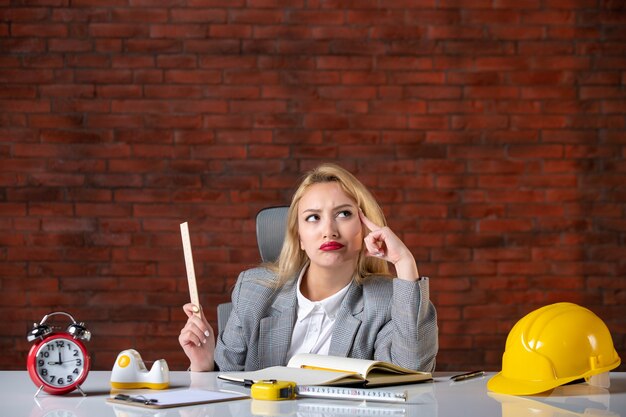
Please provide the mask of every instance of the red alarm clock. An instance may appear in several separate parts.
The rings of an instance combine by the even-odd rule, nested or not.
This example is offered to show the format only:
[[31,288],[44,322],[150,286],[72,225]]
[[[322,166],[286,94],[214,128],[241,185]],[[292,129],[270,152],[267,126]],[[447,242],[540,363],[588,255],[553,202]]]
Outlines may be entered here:
[[[27,368],[31,379],[39,388],[35,396],[37,396],[42,389],[49,394],[62,395],[78,389],[84,397],[85,395],[80,386],[86,378],[90,369],[90,357],[84,343],[90,340],[91,334],[86,328],[84,323],[77,323],[69,313],[63,312],[54,312],[45,316],[39,324],[33,323],[33,329],[27,334],[27,341],[36,343],[30,349],[27,359]],[[52,326],[45,324],[48,319],[55,315],[66,315],[72,322],[65,331],[55,331]]]

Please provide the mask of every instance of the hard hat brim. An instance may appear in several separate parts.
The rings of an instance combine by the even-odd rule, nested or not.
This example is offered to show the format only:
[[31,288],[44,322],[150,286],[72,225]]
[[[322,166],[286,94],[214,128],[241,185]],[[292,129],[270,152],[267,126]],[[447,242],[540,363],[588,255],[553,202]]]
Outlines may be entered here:
[[590,376],[607,372],[617,367],[622,363],[618,356],[616,361],[608,366],[601,368],[597,368],[592,371],[585,374],[564,378],[541,381],[533,381],[507,378],[500,372],[491,378],[487,383],[487,387],[489,390],[497,393],[513,395],[531,395],[541,393],[576,380],[586,378]]
[[531,395],[536,394],[550,390],[556,387],[573,381],[580,378],[579,376],[557,380],[541,381],[529,381],[507,378],[500,372],[488,381],[487,386],[489,390],[497,393],[513,395]]

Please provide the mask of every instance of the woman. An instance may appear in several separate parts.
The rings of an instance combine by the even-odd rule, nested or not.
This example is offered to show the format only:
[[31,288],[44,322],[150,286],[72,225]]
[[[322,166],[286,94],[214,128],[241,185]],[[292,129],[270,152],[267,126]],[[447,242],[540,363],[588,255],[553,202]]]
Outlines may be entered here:
[[[429,300],[428,278],[420,277],[414,257],[401,240],[387,227],[382,211],[370,192],[350,173],[337,165],[323,164],[306,175],[293,197],[288,213],[285,239],[279,259],[275,264],[265,265],[241,273],[232,294],[233,309],[225,329],[216,341],[212,329],[198,306],[186,304],[183,308],[189,319],[179,335],[179,341],[190,361],[192,371],[214,371],[254,370],[277,365],[285,365],[293,355],[303,352],[388,361],[407,368],[423,371],[433,371],[438,346],[435,308]],[[388,262],[393,264],[398,278],[393,279],[388,270]],[[200,310],[200,317],[193,315]]]

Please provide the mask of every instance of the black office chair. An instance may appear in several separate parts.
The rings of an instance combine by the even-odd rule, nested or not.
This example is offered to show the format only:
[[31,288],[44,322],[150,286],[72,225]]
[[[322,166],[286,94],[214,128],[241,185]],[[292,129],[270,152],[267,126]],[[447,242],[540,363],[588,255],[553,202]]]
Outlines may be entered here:
[[[284,206],[273,207],[265,208],[258,212],[256,218],[256,230],[257,242],[262,262],[272,262],[276,260],[280,253],[283,243],[286,226],[287,213],[289,207]],[[223,331],[230,315],[232,308],[232,303],[227,303],[219,304],[217,309],[218,327],[218,335]]]

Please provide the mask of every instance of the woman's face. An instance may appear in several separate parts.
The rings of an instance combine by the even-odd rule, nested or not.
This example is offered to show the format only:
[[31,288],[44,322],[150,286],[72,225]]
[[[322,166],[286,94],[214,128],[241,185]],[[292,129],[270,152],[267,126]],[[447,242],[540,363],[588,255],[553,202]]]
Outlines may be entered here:
[[362,225],[360,220],[356,203],[341,189],[340,185],[334,182],[315,184],[309,187],[303,195],[298,204],[298,229],[301,249],[306,252],[312,264],[322,267],[342,266],[351,261],[355,266],[363,244]]

